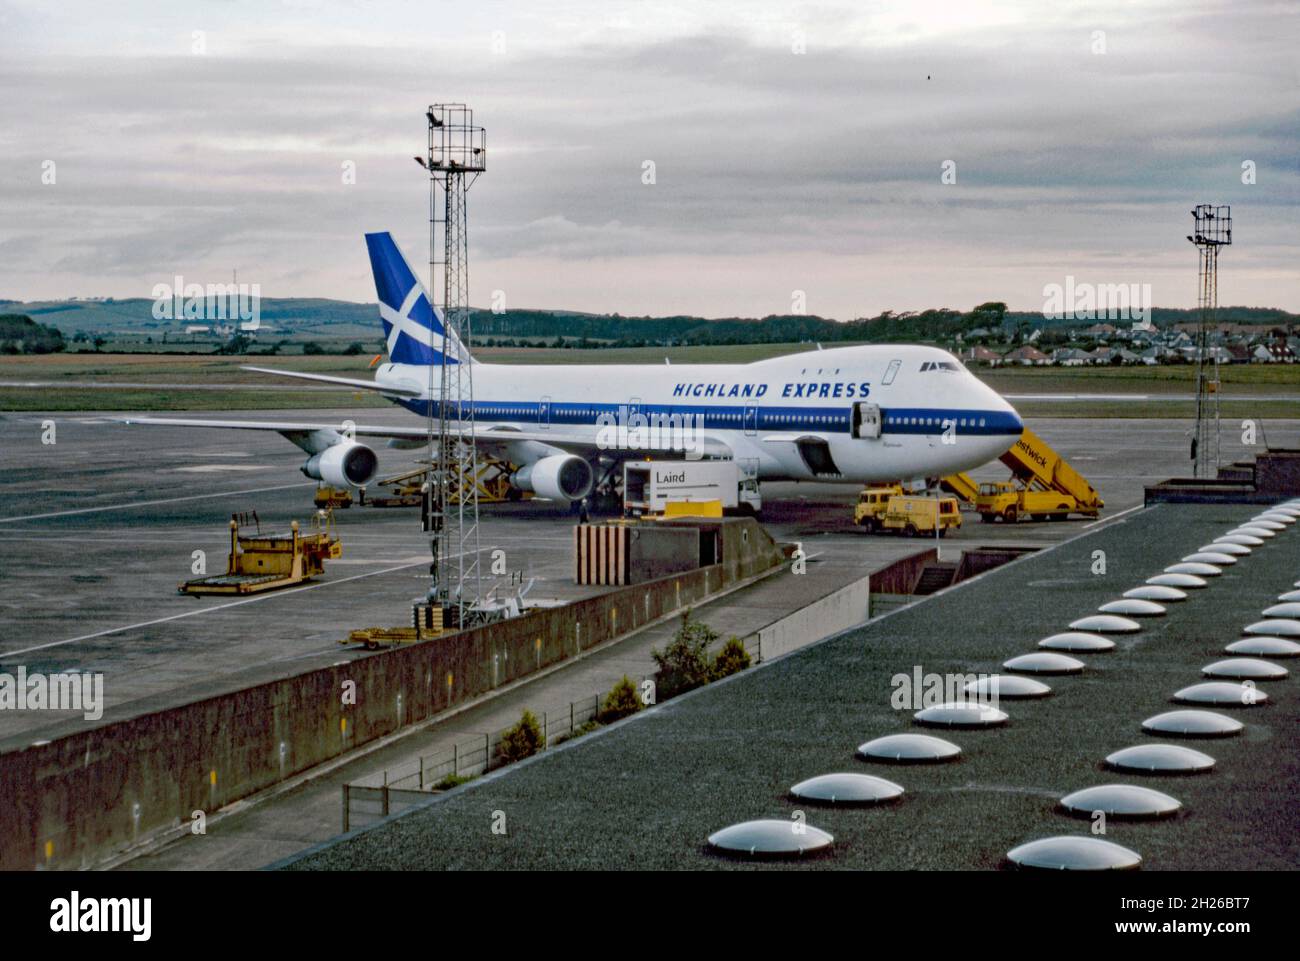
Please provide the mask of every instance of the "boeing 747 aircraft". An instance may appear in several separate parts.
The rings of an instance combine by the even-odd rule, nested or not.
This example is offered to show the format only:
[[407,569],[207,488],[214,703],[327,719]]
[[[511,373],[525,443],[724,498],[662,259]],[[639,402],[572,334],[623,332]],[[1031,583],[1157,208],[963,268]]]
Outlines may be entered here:
[[[366,234],[387,344],[387,362],[377,368],[373,381],[258,368],[260,372],[373,391],[425,418],[436,411],[440,364],[472,364],[473,412],[448,404],[465,440],[517,468],[510,479],[515,488],[547,498],[574,502],[609,484],[624,460],[648,456],[722,457],[744,462],[759,480],[829,481],[856,484],[940,477],[979,466],[1003,454],[1021,434],[1022,423],[1015,410],[946,351],[926,346],[866,345],[812,351],[744,364],[672,365],[506,365],[479,363],[448,328],[390,233]],[[364,487],[377,475],[378,457],[359,437],[382,439],[397,447],[418,447],[427,439],[427,425],[342,427],[328,424],[141,417],[127,423],[277,431],[309,455],[302,472],[336,487]]]

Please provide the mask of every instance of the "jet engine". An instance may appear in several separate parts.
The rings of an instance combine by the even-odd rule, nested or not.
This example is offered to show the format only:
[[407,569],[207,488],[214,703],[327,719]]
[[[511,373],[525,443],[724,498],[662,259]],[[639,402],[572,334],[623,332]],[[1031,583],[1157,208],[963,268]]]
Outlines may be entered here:
[[370,448],[354,441],[345,441],[333,445],[309,458],[301,468],[302,472],[310,478],[323,481],[333,487],[365,487],[374,477],[378,468],[377,454]]
[[594,483],[594,475],[591,465],[584,459],[575,455],[557,454],[542,458],[525,466],[513,474],[510,479],[512,484],[519,489],[532,492],[543,498],[570,501],[580,500],[590,493]]

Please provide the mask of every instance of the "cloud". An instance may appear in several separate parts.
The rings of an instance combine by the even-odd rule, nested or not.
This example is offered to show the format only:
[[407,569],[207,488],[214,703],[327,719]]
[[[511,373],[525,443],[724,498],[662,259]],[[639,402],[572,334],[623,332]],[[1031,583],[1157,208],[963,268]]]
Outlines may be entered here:
[[[141,295],[161,276],[226,278],[235,266],[269,296],[299,294],[366,300],[373,296],[360,234],[391,227],[417,259],[427,248],[427,182],[410,157],[424,150],[423,108],[430,99],[467,99],[488,129],[489,172],[469,192],[473,300],[507,288],[513,304],[630,312],[764,313],[787,308],[791,288],[808,289],[810,309],[837,316],[1004,299],[1019,307],[1040,307],[1042,286],[1070,274],[1100,282],[1151,282],[1161,305],[1194,303],[1194,261],[1183,237],[1192,203],[1234,203],[1239,237],[1221,273],[1233,301],[1297,308],[1300,106],[1282,4],[1073,4],[1051,17],[1032,4],[829,5],[802,9],[666,5],[650,18],[639,5],[566,2],[544,8],[517,3],[486,5],[436,24],[414,4],[176,6],[157,18],[112,17],[97,6],[10,5],[10,51],[0,62],[0,243],[5,254],[0,296]],[[1257,163],[1257,184],[1241,184],[1242,161]],[[190,53],[193,30],[205,30],[206,54]],[[57,163],[57,183],[41,183],[44,161]],[[941,183],[944,162],[955,164],[956,184]]]

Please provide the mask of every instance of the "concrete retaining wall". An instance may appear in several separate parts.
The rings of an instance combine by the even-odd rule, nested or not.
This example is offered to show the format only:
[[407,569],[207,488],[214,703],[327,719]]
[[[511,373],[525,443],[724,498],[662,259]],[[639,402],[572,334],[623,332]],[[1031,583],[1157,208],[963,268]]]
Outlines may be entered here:
[[1271,449],[1257,455],[1253,463],[1239,462],[1219,469],[1217,478],[1173,478],[1145,488],[1144,505],[1149,506],[1155,503],[1239,503],[1272,504],[1285,497],[1300,495],[1300,450],[1286,449]]
[[864,577],[773,623],[744,638],[746,649],[757,652],[757,660],[769,660],[839,632],[864,623],[870,618],[871,586],[872,577]]
[[1035,553],[1038,547],[978,547],[963,552],[953,583],[958,583],[1014,560],[1028,553]]
[[893,563],[873,575],[871,588],[874,593],[895,594],[911,594],[925,567],[937,561],[938,555],[936,549],[930,548],[908,556]]
[[1262,493],[1288,497],[1300,494],[1300,450],[1274,449],[1256,457],[1256,483],[1258,490]]
[[210,813],[363,745],[686,607],[779,563],[782,555],[765,532],[750,520],[725,521],[746,526],[723,531],[724,563],[621,589],[562,607],[536,610],[517,618],[118,721],[0,755],[0,870],[91,866],[153,836],[189,822],[196,812]]

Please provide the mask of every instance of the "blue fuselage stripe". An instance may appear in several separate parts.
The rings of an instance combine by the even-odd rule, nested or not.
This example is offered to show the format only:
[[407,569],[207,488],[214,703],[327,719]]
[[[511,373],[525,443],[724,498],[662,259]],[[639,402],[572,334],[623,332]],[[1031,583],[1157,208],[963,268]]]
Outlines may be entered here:
[[[620,418],[635,413],[651,418],[703,416],[703,429],[749,431],[814,431],[826,433],[850,433],[851,409],[842,406],[826,407],[751,405],[675,405],[533,402],[480,400],[474,403],[475,420],[526,425],[553,425],[597,426],[597,418],[602,414]],[[955,408],[882,408],[882,433],[900,435],[942,434],[951,421],[956,434],[1019,437],[1023,426],[1013,412]],[[427,400],[403,399],[401,405],[424,418],[430,416],[432,404]],[[456,417],[455,406],[451,404],[450,416]]]

